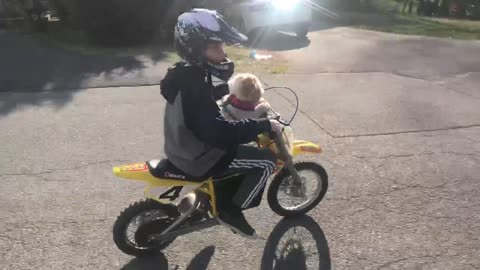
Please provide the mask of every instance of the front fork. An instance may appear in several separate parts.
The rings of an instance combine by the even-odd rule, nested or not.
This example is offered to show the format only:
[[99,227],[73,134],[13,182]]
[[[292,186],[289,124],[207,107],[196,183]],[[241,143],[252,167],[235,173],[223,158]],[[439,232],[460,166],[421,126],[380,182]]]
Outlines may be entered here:
[[284,162],[284,166],[287,168],[291,175],[294,183],[297,184],[303,183],[300,176],[295,168],[293,161],[293,157],[290,154],[285,144],[282,139],[281,135],[274,133],[272,137],[273,138],[277,148],[279,151],[279,155],[280,159]]

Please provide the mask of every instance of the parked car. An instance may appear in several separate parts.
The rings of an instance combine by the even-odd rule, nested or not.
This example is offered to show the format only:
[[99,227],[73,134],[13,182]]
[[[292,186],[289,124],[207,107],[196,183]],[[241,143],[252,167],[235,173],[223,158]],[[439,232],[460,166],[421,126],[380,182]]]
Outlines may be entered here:
[[21,2],[21,7],[25,15],[25,19],[33,26],[36,31],[46,31],[49,18],[50,17],[49,2],[48,0],[25,0]]
[[[276,30],[292,31],[299,37],[305,37],[308,33],[311,25],[312,17],[312,8],[305,1],[299,0],[208,0],[196,2],[198,6],[217,10],[224,15],[229,23],[240,31],[250,36],[255,35],[260,30],[266,28]],[[200,5],[198,2],[202,2]]]
[[480,19],[480,0],[466,0],[464,4],[465,12],[465,16],[470,19]]
[[461,18],[476,19],[480,19],[480,0],[454,0],[450,2],[449,11],[449,15],[452,17]]

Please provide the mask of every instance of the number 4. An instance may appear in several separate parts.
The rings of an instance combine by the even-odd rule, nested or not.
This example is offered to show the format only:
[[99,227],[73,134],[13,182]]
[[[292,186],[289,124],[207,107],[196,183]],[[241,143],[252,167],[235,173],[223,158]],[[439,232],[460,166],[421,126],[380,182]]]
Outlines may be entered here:
[[170,199],[168,200],[173,201],[175,200],[179,197],[180,193],[183,188],[183,186],[175,186],[171,188],[164,193],[159,196],[159,199]]

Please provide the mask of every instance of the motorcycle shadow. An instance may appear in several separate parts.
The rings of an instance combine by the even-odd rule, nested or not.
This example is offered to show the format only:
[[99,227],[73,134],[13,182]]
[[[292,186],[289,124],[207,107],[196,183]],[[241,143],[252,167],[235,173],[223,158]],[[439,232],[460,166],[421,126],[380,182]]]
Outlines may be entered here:
[[[330,253],[327,240],[320,226],[310,216],[302,216],[293,218],[285,218],[276,225],[268,237],[263,253],[260,270],[309,270],[313,269],[326,270],[331,270],[331,264]],[[161,253],[157,256],[150,257],[134,258],[120,270],[169,270],[168,260]],[[215,246],[208,246],[201,251],[194,257],[186,268],[188,270],[206,270],[215,251]]]
[[327,240],[320,226],[310,216],[302,216],[293,218],[285,218],[278,223],[270,234],[264,249],[261,265],[261,270],[306,270],[314,269],[327,270],[331,270],[331,264],[330,253]]
[[[166,270],[170,269],[168,263],[168,261],[163,254],[159,254],[158,256],[152,257],[135,258],[123,267],[121,270]],[[198,253],[191,261],[185,270],[206,270],[215,251],[215,247],[211,246],[208,246]],[[172,268],[177,270],[178,267]]]

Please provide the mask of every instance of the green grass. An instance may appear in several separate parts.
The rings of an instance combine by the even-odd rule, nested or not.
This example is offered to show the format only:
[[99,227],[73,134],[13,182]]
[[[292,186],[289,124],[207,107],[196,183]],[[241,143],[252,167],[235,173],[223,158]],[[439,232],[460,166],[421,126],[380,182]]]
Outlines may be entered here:
[[428,18],[429,20],[440,23],[454,26],[473,31],[479,31],[480,29],[480,21],[464,20],[453,19],[441,18]]
[[352,25],[359,28],[386,32],[413,35],[417,35],[437,37],[448,38],[472,40],[480,39],[480,25],[472,24],[465,24],[456,20],[449,20],[449,23],[436,19],[430,19],[422,17],[398,15],[391,15],[390,17],[377,23],[370,21],[357,21]]
[[[335,25],[353,27],[377,31],[411,35],[417,35],[459,39],[476,40],[480,39],[480,21],[473,21],[450,19],[443,19],[426,17],[422,17],[414,15],[409,15],[402,12],[404,0],[369,0],[363,2],[369,4],[358,5],[348,8],[348,0],[337,1],[337,3],[343,3],[343,5],[332,5],[335,0],[327,0],[323,6],[327,8],[331,6],[330,11],[338,13],[338,17],[331,19]],[[325,19],[325,15],[318,11],[315,16],[320,20]],[[416,14],[417,2],[414,0],[413,4],[412,13]],[[408,5],[404,11],[408,13]],[[360,0],[350,0],[354,2]]]
[[246,72],[258,74],[266,73],[275,74],[285,74],[288,70],[288,63],[285,59],[281,58],[277,55],[273,55],[272,58],[263,60],[254,60],[249,58],[250,50],[246,48],[242,47],[235,46],[233,47],[226,47],[227,56],[235,62],[237,72]]
[[[367,13],[364,8],[362,12],[340,13],[340,17],[336,19],[338,24],[344,26],[348,26],[377,31],[411,35],[417,35],[447,38],[472,40],[476,40],[480,39],[480,21],[472,21],[452,19],[442,19],[403,14],[402,12],[403,2],[394,0],[370,0]],[[416,7],[414,4],[412,12],[416,14]]]

